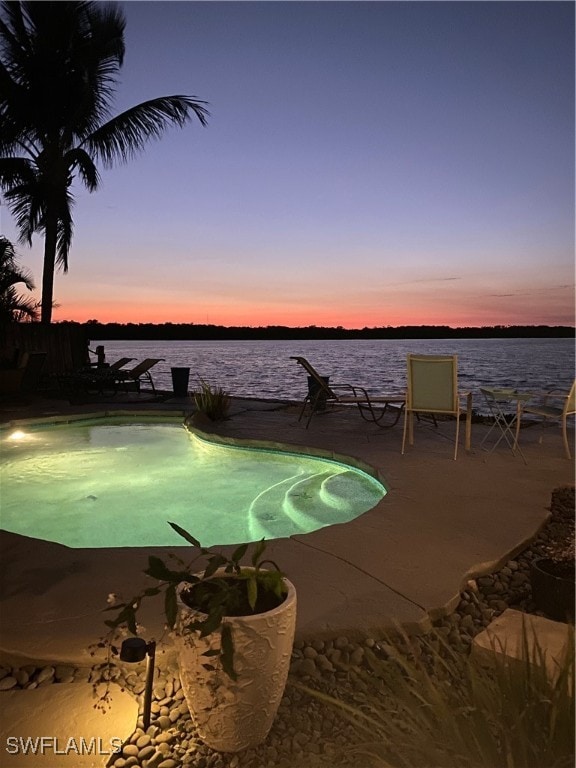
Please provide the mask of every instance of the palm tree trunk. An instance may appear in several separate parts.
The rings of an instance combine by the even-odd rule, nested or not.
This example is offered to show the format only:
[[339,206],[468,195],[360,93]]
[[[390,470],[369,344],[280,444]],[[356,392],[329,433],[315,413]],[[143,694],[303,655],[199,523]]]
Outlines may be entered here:
[[57,221],[56,217],[47,216],[45,232],[44,255],[42,283],[41,310],[41,324],[51,324],[52,316],[54,277],[57,242]]

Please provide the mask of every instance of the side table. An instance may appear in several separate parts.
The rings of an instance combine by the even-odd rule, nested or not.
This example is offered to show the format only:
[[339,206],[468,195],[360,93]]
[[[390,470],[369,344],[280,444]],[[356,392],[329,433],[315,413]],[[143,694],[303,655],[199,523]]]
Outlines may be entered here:
[[[480,447],[492,453],[504,439],[514,455],[517,450],[527,464],[526,459],[520,447],[516,444],[515,435],[515,427],[519,414],[521,403],[531,399],[532,393],[520,392],[514,389],[486,388],[479,388],[482,394],[494,421],[481,443]],[[499,436],[490,449],[485,446],[494,429]],[[514,412],[511,416],[505,412],[507,406],[514,406]]]

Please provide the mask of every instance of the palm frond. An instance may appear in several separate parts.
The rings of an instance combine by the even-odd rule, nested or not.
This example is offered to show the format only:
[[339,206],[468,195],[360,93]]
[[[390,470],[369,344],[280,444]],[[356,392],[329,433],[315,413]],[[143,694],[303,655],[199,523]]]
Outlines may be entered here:
[[[7,63],[4,94],[12,114],[18,115],[18,126],[27,125],[37,137],[60,136],[66,145],[72,146],[74,137],[81,139],[88,135],[109,116],[117,78],[124,56],[124,16],[119,8],[92,2],[10,3],[6,13],[6,22],[0,26],[0,43]],[[24,99],[19,96],[18,87],[24,92]]]
[[153,99],[135,106],[115,117],[92,133],[83,143],[90,153],[100,158],[106,166],[110,166],[118,159],[126,161],[143,149],[148,140],[159,138],[171,124],[181,127],[195,115],[203,126],[207,125],[208,109],[203,106],[206,102],[182,95],[175,95]]
[[0,236],[0,319],[4,322],[19,322],[26,319],[31,320],[36,320],[38,315],[38,304],[34,299],[23,296],[16,291],[15,286],[21,283],[31,292],[35,287],[31,272],[17,263],[17,256],[13,245],[5,236]]
[[7,291],[15,285],[22,283],[27,289],[31,291],[35,289],[35,285],[31,271],[23,267],[14,266],[12,270],[5,269],[3,265],[0,268],[0,293],[3,293]]
[[27,298],[17,293],[14,288],[10,288],[5,292],[0,294],[0,318],[5,322],[12,322],[37,321],[39,313],[38,310],[39,307],[38,302],[31,298]]
[[98,188],[100,180],[100,176],[96,167],[90,155],[83,149],[79,147],[75,147],[65,154],[64,158],[64,162],[71,171],[77,170],[84,184],[90,193],[94,191]]
[[26,184],[33,183],[36,177],[36,171],[33,164],[28,158],[14,157],[2,157],[0,160],[0,188],[9,189],[19,184]]
[[19,231],[19,241],[26,244],[31,245],[33,233],[42,227],[43,217],[43,202],[38,196],[36,191],[38,186],[35,180],[33,182],[21,184],[10,188],[4,193],[5,200],[15,220],[16,225]]

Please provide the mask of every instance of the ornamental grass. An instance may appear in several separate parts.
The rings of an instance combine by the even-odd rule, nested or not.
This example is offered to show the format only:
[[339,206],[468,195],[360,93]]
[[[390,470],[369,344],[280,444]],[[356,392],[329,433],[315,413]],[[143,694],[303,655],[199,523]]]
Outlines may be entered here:
[[350,764],[358,768],[573,768],[574,761],[574,628],[567,625],[567,653],[550,678],[544,662],[545,652],[537,643],[531,651],[526,626],[523,632],[523,660],[509,660],[503,654],[495,653],[491,664],[485,667],[473,657],[457,652],[438,634],[418,640],[421,652],[407,655],[405,648],[414,647],[414,639],[402,635],[400,641],[388,637],[381,653],[366,650],[364,667],[351,673],[350,685],[341,699],[299,683],[292,684],[338,711],[352,726],[358,739],[358,744],[350,748]]

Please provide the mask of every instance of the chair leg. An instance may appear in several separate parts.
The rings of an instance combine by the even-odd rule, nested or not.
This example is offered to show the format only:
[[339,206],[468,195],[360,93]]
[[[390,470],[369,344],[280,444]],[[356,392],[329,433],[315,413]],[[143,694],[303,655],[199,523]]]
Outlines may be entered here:
[[456,417],[456,432],[455,445],[454,460],[458,459],[457,458],[458,448],[459,436],[460,420],[460,416],[459,411]]
[[404,414],[403,437],[402,443],[401,454],[403,455],[405,451],[405,447],[408,425],[408,421],[410,417],[410,413],[406,408]]
[[472,416],[472,392],[467,395],[466,415],[465,436],[465,447],[466,451],[471,451],[471,438]]
[[517,412],[516,425],[515,438],[513,447],[513,451],[516,451],[518,447],[519,435],[521,422],[522,410],[520,402]]
[[298,418],[298,422],[300,422],[304,414],[308,400],[309,399],[308,396],[306,396]]
[[319,389],[313,399],[311,396],[309,396],[310,412],[306,425],[306,429],[308,429],[310,423],[313,416],[316,411],[317,406],[318,402],[321,392]]
[[567,432],[567,417],[565,414],[562,420],[563,441],[566,455],[567,459],[571,459],[571,454],[570,449]]
[[307,420],[305,428],[308,429],[314,412],[313,408],[311,408],[310,413]]
[[[357,406],[359,410],[361,417],[366,421],[373,421],[374,423],[378,423],[379,419],[376,415],[375,411],[369,398],[367,398],[366,403],[356,402]],[[365,411],[367,411],[371,416],[367,417]],[[386,411],[387,405],[386,403],[384,407],[384,412]],[[380,417],[380,419],[383,415],[383,412]]]
[[402,453],[405,451],[406,437],[408,437],[408,442],[409,446],[413,446],[414,442],[414,425],[413,421],[414,417],[414,413],[410,411],[405,410],[404,428],[403,432]]
[[[379,406],[380,413],[378,415],[376,406],[367,398],[365,403],[359,402],[356,403],[362,418],[368,422],[373,422],[379,426],[386,428],[395,426],[401,417],[404,407],[404,403],[398,406],[385,402],[383,406]],[[395,418],[389,423],[381,424],[389,410],[396,410]]]

